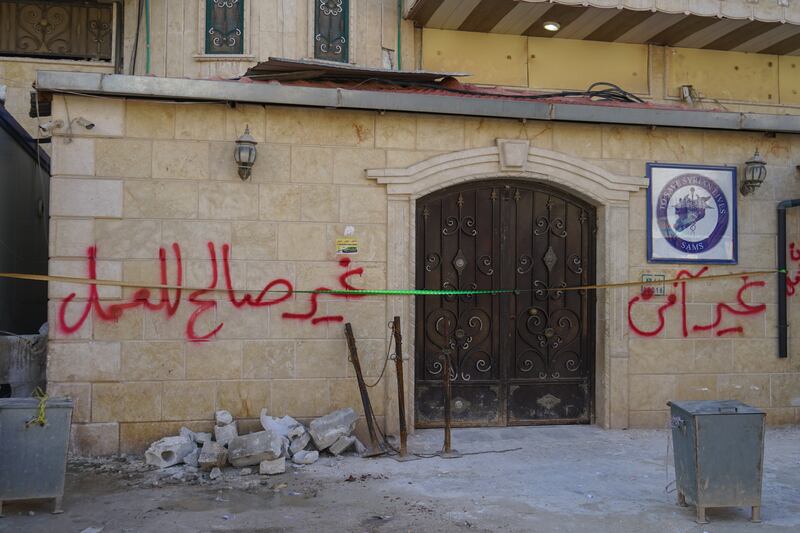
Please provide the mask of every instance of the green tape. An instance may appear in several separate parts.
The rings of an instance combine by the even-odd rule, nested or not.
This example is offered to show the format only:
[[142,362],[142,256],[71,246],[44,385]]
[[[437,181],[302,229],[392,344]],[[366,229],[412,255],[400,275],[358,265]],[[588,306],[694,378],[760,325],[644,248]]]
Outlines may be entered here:
[[478,295],[485,294],[494,295],[502,293],[513,293],[524,292],[526,289],[518,290],[512,289],[490,290],[440,290],[424,289],[402,290],[377,290],[366,289],[364,290],[295,290],[294,293],[307,294],[321,294],[344,295],[386,295],[390,296],[421,295]]

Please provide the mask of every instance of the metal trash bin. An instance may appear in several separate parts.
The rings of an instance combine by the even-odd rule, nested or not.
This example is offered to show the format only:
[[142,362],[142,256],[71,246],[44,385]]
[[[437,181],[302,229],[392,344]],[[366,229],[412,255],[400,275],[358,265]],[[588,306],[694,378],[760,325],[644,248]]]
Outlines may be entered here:
[[679,505],[695,504],[698,523],[707,523],[705,511],[709,507],[751,507],[751,521],[760,523],[764,446],[764,428],[765,412],[735,400],[719,401],[684,401],[667,403],[671,408],[671,422],[678,501]]
[[0,400],[0,517],[3,501],[37,499],[54,499],[53,513],[60,513],[64,487],[66,461],[73,404],[72,400],[59,398],[47,399],[45,406],[45,424],[29,423],[38,416],[39,398],[9,398]]

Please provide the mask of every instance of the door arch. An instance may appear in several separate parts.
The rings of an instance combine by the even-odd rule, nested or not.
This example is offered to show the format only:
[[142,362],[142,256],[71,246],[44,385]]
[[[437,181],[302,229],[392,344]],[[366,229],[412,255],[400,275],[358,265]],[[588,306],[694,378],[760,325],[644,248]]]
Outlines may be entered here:
[[453,395],[452,411],[455,425],[516,425],[550,423],[588,423],[592,416],[595,346],[595,291],[564,291],[565,287],[595,283],[596,209],[590,204],[556,187],[535,181],[507,179],[478,181],[452,186],[420,198],[416,201],[416,287],[425,289],[486,290],[515,289],[509,293],[416,297],[415,350],[415,411],[417,427],[440,426],[443,413],[442,381],[444,349],[448,347]]
[[[401,290],[415,285],[416,241],[416,203],[427,195],[454,185],[500,178],[528,180],[553,185],[589,202],[597,211],[597,249],[596,276],[599,283],[619,283],[629,280],[628,246],[630,197],[647,186],[648,180],[641,176],[619,174],[572,155],[532,146],[525,139],[497,139],[495,145],[439,154],[404,167],[386,167],[367,170],[367,177],[387,188],[387,229],[386,240],[387,256],[392,258],[387,263],[387,288]],[[627,298],[619,291],[597,291],[597,307],[595,372],[596,378],[593,404],[596,423],[604,427],[623,428],[628,426],[628,344],[626,314]],[[391,295],[387,300],[387,321],[399,314],[405,331],[410,331],[416,323],[417,310],[414,299]],[[416,355],[412,343],[406,343],[407,359],[404,363],[406,411],[411,427],[414,427],[414,375]],[[396,412],[397,398],[394,390],[387,387],[385,394],[387,412]],[[398,426],[396,418],[386,417],[386,431],[397,432]]]

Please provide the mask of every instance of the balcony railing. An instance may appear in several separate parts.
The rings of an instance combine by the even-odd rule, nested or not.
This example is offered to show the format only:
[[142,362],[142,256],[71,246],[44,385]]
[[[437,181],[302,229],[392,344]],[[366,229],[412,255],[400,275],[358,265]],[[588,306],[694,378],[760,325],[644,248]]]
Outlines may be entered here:
[[114,44],[117,31],[113,4],[94,1],[47,1],[25,0],[0,0],[0,56],[14,56],[80,60],[91,60],[111,62],[114,55]]

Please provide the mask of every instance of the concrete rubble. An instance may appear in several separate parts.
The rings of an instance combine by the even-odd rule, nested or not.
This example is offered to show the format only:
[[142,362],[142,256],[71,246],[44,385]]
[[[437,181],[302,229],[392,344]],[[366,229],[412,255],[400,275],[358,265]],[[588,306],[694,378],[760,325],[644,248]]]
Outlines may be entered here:
[[163,468],[169,467],[177,464],[183,462],[184,458],[196,449],[196,444],[191,440],[183,436],[175,436],[173,437],[165,437],[153,443],[145,453],[145,458],[147,464]]
[[259,468],[259,475],[274,475],[284,473],[286,470],[286,457],[282,457],[272,460],[265,460],[260,463]]
[[311,451],[304,450],[304,451],[299,452],[292,457],[292,461],[296,464],[301,464],[303,465],[312,464],[319,459],[319,452],[315,450]]
[[284,445],[283,438],[274,432],[265,430],[233,438],[228,445],[228,458],[231,464],[236,467],[241,467],[258,464],[262,461],[275,459],[281,456],[285,450]]
[[354,446],[356,438],[352,436],[340,436],[328,449],[329,452],[336,456],[340,455],[348,449]]
[[232,439],[238,436],[238,431],[236,422],[222,426],[214,426],[214,437],[217,442],[224,446],[228,444]]
[[199,467],[204,470],[211,470],[215,467],[224,467],[227,462],[227,450],[225,447],[214,441],[207,441],[202,446],[198,461]]
[[319,450],[325,450],[335,443],[337,439],[343,436],[348,436],[354,431],[358,416],[352,408],[343,408],[312,421],[309,427],[309,431],[316,447]]
[[344,408],[311,421],[308,427],[291,416],[276,417],[270,416],[267,409],[261,409],[260,420],[262,430],[239,435],[237,421],[228,410],[215,411],[213,432],[196,432],[183,426],[178,436],[163,438],[153,443],[145,454],[146,464],[159,467],[171,482],[190,482],[196,480],[207,482],[217,482],[222,479],[230,479],[230,474],[225,474],[227,467],[239,468],[237,477],[252,475],[271,476],[285,473],[289,460],[296,469],[316,462],[323,451],[335,457],[349,451],[361,456],[365,448],[353,434],[358,417],[354,409]]
[[220,410],[215,412],[215,421],[217,426],[223,426],[231,424],[234,420],[232,414],[228,411],[224,410]]
[[194,467],[199,467],[199,460],[200,448],[195,447],[195,449],[184,457],[183,461],[186,465]]

